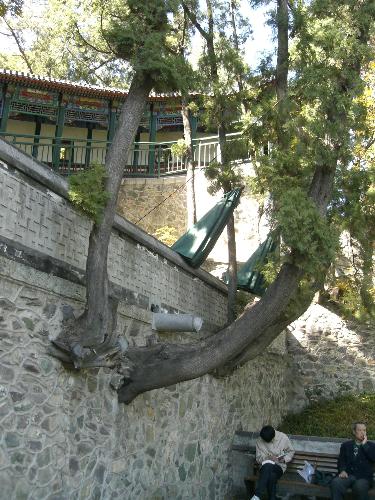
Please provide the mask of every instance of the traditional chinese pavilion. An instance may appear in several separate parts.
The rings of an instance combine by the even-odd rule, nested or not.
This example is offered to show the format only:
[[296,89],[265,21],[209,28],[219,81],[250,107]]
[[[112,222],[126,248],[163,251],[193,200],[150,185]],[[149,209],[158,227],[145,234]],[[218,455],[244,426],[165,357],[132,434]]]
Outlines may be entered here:
[[[113,137],[121,107],[127,95],[125,90],[76,83],[0,69],[0,136],[12,142],[38,159],[63,173],[69,173],[96,163],[103,164],[108,146]],[[134,147],[129,156],[124,173],[143,175],[153,175],[158,171],[179,167],[171,157],[170,144],[183,136],[180,98],[178,94],[151,94],[137,133]],[[195,134],[197,127],[197,120],[192,117],[192,127]]]

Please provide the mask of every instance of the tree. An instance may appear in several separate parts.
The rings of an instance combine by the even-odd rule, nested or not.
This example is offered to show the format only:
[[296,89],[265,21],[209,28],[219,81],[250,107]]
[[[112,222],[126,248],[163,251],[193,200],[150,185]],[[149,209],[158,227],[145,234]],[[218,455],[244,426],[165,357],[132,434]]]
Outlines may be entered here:
[[103,28],[102,8],[100,2],[69,0],[62,2],[58,0],[49,0],[45,2],[27,2],[24,9],[8,9],[4,15],[1,22],[4,33],[15,42],[16,52],[1,52],[0,57],[2,66],[35,74],[42,74],[53,78],[66,79],[73,81],[84,81],[92,84],[115,85],[119,87],[129,87],[129,66],[126,61],[120,58],[114,49],[105,38]]
[[[226,136],[227,128],[239,115],[239,107],[242,94],[233,90],[233,81],[240,82],[242,92],[243,86],[242,78],[244,71],[238,48],[238,37],[235,29],[235,49],[224,35],[224,25],[227,20],[224,14],[228,2],[214,2],[210,0],[206,0],[207,22],[206,28],[202,21],[202,14],[198,14],[196,2],[182,1],[184,11],[197,31],[202,37],[205,42],[205,53],[201,62],[202,85],[205,91],[213,95],[205,99],[206,119],[208,125],[217,129],[218,137],[218,158],[206,170],[207,177],[214,181],[210,191],[215,192],[222,189],[225,194],[241,183],[241,178],[232,166]],[[228,244],[228,323],[232,322],[236,316],[237,269],[236,246],[234,217],[233,213],[229,218],[227,226]],[[215,7],[222,19],[219,28],[219,37],[215,31]],[[230,22],[234,27],[234,3],[231,2]]]
[[116,319],[117,305],[110,292],[107,273],[107,256],[109,241],[117,203],[117,197],[123,175],[123,158],[127,158],[128,152],[131,147],[144,110],[147,98],[151,89],[163,85],[170,87],[175,84],[181,65],[177,57],[169,50],[168,39],[171,30],[168,15],[174,12],[174,3],[161,0],[148,1],[147,6],[140,6],[136,0],[130,0],[126,2],[115,2],[101,6],[102,30],[104,38],[118,56],[132,64],[133,74],[129,91],[121,112],[117,129],[106,159],[106,175],[104,188],[110,196],[99,222],[94,223],[90,236],[86,270],[87,282],[87,300],[85,312],[72,327],[68,341],[68,346],[60,345],[64,350],[71,350],[73,358],[81,360],[90,354],[88,347],[97,346],[97,352],[101,353],[113,348],[111,343]]
[[[146,347],[129,347],[115,362],[122,365],[119,400],[127,404],[143,392],[195,378],[223,367],[232,369],[261,353],[288,324],[305,310],[334,256],[335,243],[326,213],[332,198],[333,185],[337,170],[349,166],[352,151],[351,136],[362,122],[364,108],[356,99],[363,89],[361,72],[371,56],[368,45],[375,9],[373,0],[315,0],[295,5],[291,2],[294,24],[293,74],[288,76],[289,56],[288,44],[289,10],[286,0],[277,0],[276,24],[279,46],[273,96],[267,91],[264,99],[259,98],[256,116],[249,117],[247,131],[255,147],[266,126],[273,143],[270,154],[255,157],[258,191],[268,191],[272,199],[273,221],[280,229],[284,244],[284,259],[275,279],[260,301],[245,310],[237,320],[213,336],[195,343],[182,345],[161,343]],[[121,163],[132,143],[148,91],[163,74],[164,83],[171,83],[172,77],[168,50],[163,51],[169,26],[164,3],[156,0],[139,9],[136,1],[128,1],[121,28],[114,19],[108,26],[107,36],[122,57],[130,59],[135,70],[128,98],[123,109],[118,130],[108,159],[106,189],[112,195],[99,224],[95,224],[91,233],[86,273],[87,279],[87,301],[85,314],[72,327],[71,336],[66,336],[65,351],[60,357],[82,366],[95,365],[97,355],[113,354],[115,343],[113,338],[115,311],[110,297],[106,266],[108,244],[122,172]],[[159,48],[156,61],[147,59],[155,45]],[[136,45],[132,34],[139,32],[144,36]]]
[[354,153],[351,168],[341,172],[336,181],[336,191],[333,199],[331,215],[337,225],[350,233],[351,237],[359,247],[359,262],[353,262],[356,271],[352,278],[347,277],[345,281],[336,280],[332,283],[334,287],[344,288],[342,300],[350,303],[351,312],[365,316],[375,317],[375,297],[373,281],[374,272],[373,259],[375,239],[375,163],[375,101],[373,93],[375,82],[375,65],[372,61],[368,71],[364,76],[365,88],[360,100],[366,113],[364,128],[358,131],[354,138],[353,149]]

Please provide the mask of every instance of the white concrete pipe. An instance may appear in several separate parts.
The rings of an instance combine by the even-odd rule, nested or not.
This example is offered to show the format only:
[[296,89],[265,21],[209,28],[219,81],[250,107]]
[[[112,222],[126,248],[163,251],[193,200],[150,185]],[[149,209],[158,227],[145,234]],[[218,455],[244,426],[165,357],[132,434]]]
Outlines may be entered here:
[[192,331],[199,332],[201,328],[203,323],[203,319],[199,317],[189,314],[179,314],[157,313],[153,313],[152,322],[152,330],[163,331],[188,332]]

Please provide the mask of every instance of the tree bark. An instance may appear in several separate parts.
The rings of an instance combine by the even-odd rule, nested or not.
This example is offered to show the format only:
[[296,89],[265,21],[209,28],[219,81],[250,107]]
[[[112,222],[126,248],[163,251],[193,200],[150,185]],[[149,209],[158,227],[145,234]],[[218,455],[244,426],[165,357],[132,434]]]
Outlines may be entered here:
[[265,330],[276,331],[280,323],[280,319],[284,317],[284,312],[297,290],[301,272],[296,266],[289,264],[284,264],[275,282],[270,286],[262,299],[233,323],[210,338],[188,345],[179,345],[162,343],[150,348],[144,347],[130,348],[126,355],[125,365],[130,367],[129,376],[125,378],[123,386],[119,389],[119,401],[128,404],[138,395],[143,392],[196,378],[212,371],[230,359],[234,358],[262,335]]
[[236,317],[236,309],[237,287],[237,268],[236,245],[235,222],[233,212],[228,220],[227,226],[228,248],[228,297],[227,314],[228,322],[230,323],[234,321]]
[[[138,395],[146,391],[170,385],[179,382],[195,378],[223,367],[218,371],[219,375],[228,374],[235,368],[256,357],[294,320],[307,308],[311,301],[314,289],[296,308],[296,300],[300,281],[303,276],[303,269],[291,263],[284,263],[276,279],[267,289],[261,300],[247,310],[234,322],[208,339],[189,345],[174,345],[161,343],[151,349],[145,347],[131,348],[126,355],[126,365],[131,367],[130,373],[119,391],[119,401],[128,404]],[[320,184],[332,186],[331,179],[332,171],[326,168],[325,175],[317,175],[313,177],[310,190],[314,203],[322,210],[328,206],[327,189]]]
[[278,144],[283,150],[287,150],[289,145],[288,135],[285,129],[285,125],[287,121],[288,113],[288,75],[289,63],[288,40],[288,0],[277,0],[277,22],[278,44],[277,56],[276,79],[276,84],[277,104],[278,110],[276,127],[277,131]]
[[194,225],[197,221],[196,210],[195,185],[195,166],[193,156],[193,152],[192,133],[190,119],[190,112],[187,106],[186,98],[182,98],[182,107],[181,112],[183,121],[184,133],[184,138],[187,145],[186,160],[187,172],[186,176],[187,180],[186,188],[187,206],[187,224],[188,228]]
[[107,178],[105,190],[112,195],[105,208],[101,222],[93,227],[90,235],[88,255],[86,264],[87,294],[85,311],[80,320],[82,331],[81,346],[95,346],[101,343],[111,332],[113,325],[113,310],[109,303],[109,288],[107,272],[107,265],[108,249],[117,203],[117,198],[123,175],[124,167],[144,110],[147,98],[152,87],[152,80],[146,77],[139,78],[135,74],[127,98],[122,108],[117,129],[106,159]]
[[[237,31],[236,18],[236,11],[238,7],[235,0],[230,0],[229,2],[230,6],[231,20],[233,36],[233,41],[234,47],[239,55],[240,53],[240,49]],[[244,96],[244,90],[243,75],[239,72],[236,76],[237,79],[238,89],[242,97],[242,108],[245,113],[249,111],[249,105]]]

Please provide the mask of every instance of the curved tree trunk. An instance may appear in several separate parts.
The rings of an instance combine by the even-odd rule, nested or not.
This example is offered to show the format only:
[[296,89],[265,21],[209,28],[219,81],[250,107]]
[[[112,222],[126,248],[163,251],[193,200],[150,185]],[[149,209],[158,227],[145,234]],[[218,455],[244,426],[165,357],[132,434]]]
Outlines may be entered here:
[[262,299],[233,323],[213,336],[200,342],[187,345],[177,345],[162,343],[150,348],[145,347],[131,348],[127,351],[125,365],[130,366],[129,374],[119,392],[119,401],[128,404],[138,395],[143,392],[196,378],[214,370],[243,351],[250,344],[254,343],[268,329],[279,329],[280,322],[285,319],[285,311],[298,289],[298,285],[301,274],[300,269],[291,264],[284,264],[275,282],[270,286]]
[[227,226],[228,248],[228,295],[227,318],[229,323],[233,322],[236,317],[236,308],[237,286],[237,268],[236,245],[235,222],[233,212],[228,220]]
[[100,224],[93,226],[90,236],[88,254],[86,266],[87,288],[86,306],[84,314],[80,319],[80,326],[82,330],[80,342],[81,346],[95,346],[103,342],[106,336],[111,334],[113,326],[113,309],[109,304],[109,288],[107,272],[107,262],[108,250],[117,203],[117,197],[123,175],[126,160],[133,144],[136,132],[144,110],[147,98],[152,87],[152,81],[146,78],[140,79],[135,75],[126,100],[122,108],[116,133],[106,159],[107,178],[105,190],[112,195],[105,208]]

